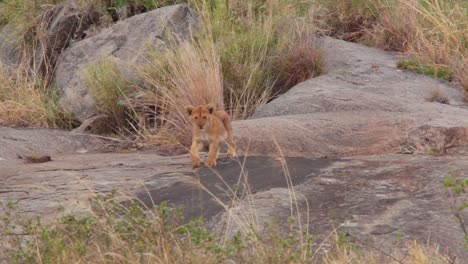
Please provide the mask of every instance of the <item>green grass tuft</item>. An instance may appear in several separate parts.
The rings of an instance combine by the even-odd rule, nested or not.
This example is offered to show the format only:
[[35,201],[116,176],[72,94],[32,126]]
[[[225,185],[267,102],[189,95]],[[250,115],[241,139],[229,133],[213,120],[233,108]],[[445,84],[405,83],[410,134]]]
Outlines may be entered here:
[[402,60],[397,63],[397,67],[401,69],[411,70],[422,74],[438,78],[447,81],[452,81],[454,76],[453,72],[445,66],[438,65],[419,62],[418,60],[412,59],[405,59],[407,60]]
[[130,116],[125,106],[126,94],[131,82],[123,77],[117,64],[113,61],[109,59],[104,59],[99,62],[86,68],[84,74],[86,78],[86,83],[91,92],[97,107],[97,113],[107,116],[106,126],[98,129],[99,130],[113,132],[121,132],[122,129],[128,127]]

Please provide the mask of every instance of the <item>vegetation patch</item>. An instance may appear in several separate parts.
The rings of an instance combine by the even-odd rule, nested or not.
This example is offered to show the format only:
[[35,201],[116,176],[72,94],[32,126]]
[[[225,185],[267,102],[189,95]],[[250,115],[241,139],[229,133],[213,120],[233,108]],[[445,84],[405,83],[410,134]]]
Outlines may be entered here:
[[[302,15],[305,4],[279,1],[268,2],[248,1],[198,1],[191,3],[202,17],[202,27],[191,40],[159,52],[151,51],[147,65],[135,65],[139,76],[128,95],[129,107],[134,109],[139,105],[153,112],[153,124],[159,133],[175,136],[183,144],[190,144],[189,126],[184,107],[189,104],[194,105],[213,103],[218,107],[226,109],[235,119],[242,119],[250,116],[260,106],[275,96],[286,91],[297,83],[321,74],[324,68],[321,51],[315,47],[312,24]],[[153,138],[144,126],[139,134],[147,138]],[[94,85],[98,87],[108,85]],[[135,97],[135,94],[144,95]]]
[[[200,14],[203,26],[191,42],[164,52],[151,55],[149,59],[149,67],[136,65],[138,80],[123,80],[117,72],[108,64],[99,64],[89,69],[86,77],[94,98],[98,103],[99,113],[112,116],[109,120],[110,131],[124,131],[149,138],[150,133],[135,120],[148,112],[140,112],[142,106],[146,110],[152,112],[152,119],[159,133],[174,135],[172,131],[180,131],[188,125],[180,109],[186,104],[216,103],[218,107],[224,107],[236,120],[250,116],[257,108],[275,96],[286,91],[297,83],[321,74],[324,68],[321,52],[315,47],[313,37],[314,27],[309,12],[313,6],[307,1],[210,0],[196,1],[188,0],[188,4]],[[0,17],[4,24],[15,25],[21,49],[28,50],[26,40],[29,32],[41,32],[36,18],[45,10],[49,10],[64,1],[41,0],[30,4],[17,0],[7,0],[0,2]],[[109,1],[92,1],[82,0],[77,2],[79,8],[85,12],[96,12],[101,15],[97,23],[105,24],[110,20],[120,20],[139,12],[143,12],[166,5],[174,4],[182,1],[117,0]],[[187,135],[176,135],[183,143]],[[50,81],[43,88],[50,89]],[[22,64],[26,65],[32,61],[28,59]],[[31,36],[43,36],[43,34],[32,34]],[[124,102],[124,107],[117,102]]]
[[449,69],[445,68],[447,67],[432,64],[422,63],[417,60],[413,59],[408,59],[406,60],[401,60],[397,63],[397,67],[401,69],[411,70],[419,73],[438,78],[447,81],[452,81],[453,79],[453,72]]
[[[143,207],[138,200],[123,206],[115,190],[107,195],[95,197],[92,201],[92,214],[85,216],[68,214],[58,218],[52,223],[43,223],[39,217],[26,217],[18,212],[14,204],[10,202],[6,204],[6,213],[0,216],[0,231],[2,235],[0,259],[8,263],[176,263],[222,263],[226,261],[241,263],[391,263],[412,263],[416,264],[431,263],[458,263],[440,253],[437,248],[422,245],[415,242],[409,243],[404,251],[387,252],[380,250],[374,250],[350,236],[343,230],[336,230],[331,232],[328,240],[321,242],[309,235],[293,229],[285,230],[274,224],[267,225],[262,233],[256,232],[254,228],[246,233],[238,232],[227,239],[220,238],[217,234],[210,232],[202,219],[183,221],[180,210],[163,203],[150,208]],[[290,217],[288,221],[292,226],[295,221],[295,217]],[[320,250],[327,243],[327,251]]]
[[37,127],[51,127],[70,128],[72,124],[71,116],[58,105],[58,98],[54,90],[44,87],[44,82],[39,78],[29,75],[29,73],[18,70],[14,72],[8,72],[0,66],[0,125],[22,127],[22,126]]
[[[140,69],[140,80],[126,80],[133,89],[125,96],[133,99],[126,100],[120,93],[119,101],[127,101],[126,114],[120,115],[122,119],[112,121],[113,131],[125,131],[138,135],[150,135],[134,119],[147,113],[139,113],[139,105],[148,106],[160,132],[169,133],[188,124],[179,112],[179,106],[191,100],[170,98],[166,96],[180,96],[181,91],[187,94],[200,94],[201,98],[194,100],[193,104],[212,101],[225,108],[237,119],[247,118],[260,106],[300,82],[323,73],[324,69],[321,51],[315,47],[313,39],[314,33],[319,32],[350,41],[359,42],[389,50],[403,52],[410,55],[412,59],[399,62],[399,67],[450,81],[455,80],[468,90],[468,68],[466,61],[468,57],[466,33],[467,7],[464,1],[422,0],[418,1],[406,0],[389,1],[383,0],[326,0],[306,1],[276,0],[272,1],[254,0],[185,0],[126,0],[98,1],[80,0],[76,2],[79,9],[86,13],[99,13],[96,26],[106,26],[115,21],[160,7],[177,3],[186,2],[200,14],[203,21],[202,31],[196,35],[191,47],[176,48],[165,55],[160,54],[151,58],[152,68]],[[40,0],[36,1],[4,0],[0,2],[0,24],[13,26],[17,32],[12,37],[16,38],[23,53],[31,51],[31,47],[40,43],[36,38],[45,36],[38,17],[46,11],[64,2],[63,0]],[[107,87],[106,80],[96,72],[94,77],[95,97],[106,93],[96,91],[97,87]],[[37,74],[30,81],[34,83],[42,79],[46,82],[42,90],[50,90],[53,85],[48,78]],[[193,83],[204,78],[210,78],[205,82],[215,86],[203,90]],[[192,54],[185,52],[187,58],[173,58],[173,52],[179,49],[191,50]],[[189,68],[189,64],[200,65],[201,60],[207,72]],[[134,99],[134,94],[143,94],[151,100]],[[23,65],[31,64],[31,58],[25,58]],[[109,112],[101,102],[100,110]],[[175,69],[187,68],[175,75]],[[194,85],[192,90],[186,90],[189,84]],[[184,77],[184,81],[170,80]],[[184,142],[184,135],[176,136]],[[216,90],[210,98],[206,95]],[[196,57],[199,61],[189,61]],[[21,122],[25,127],[29,122]]]
[[87,84],[96,103],[98,113],[106,116],[106,124],[96,130],[98,130],[117,133],[122,132],[121,130],[129,127],[129,122],[133,121],[132,115],[125,106],[124,102],[126,99],[126,93],[130,84],[128,80],[123,77],[116,63],[109,59],[105,59],[87,68],[84,73],[86,77]]
[[468,72],[467,60],[468,54],[466,29],[468,18],[467,6],[466,1],[454,0],[447,1],[437,0],[421,0],[417,1],[405,0],[388,1],[384,0],[355,0],[351,1],[343,0],[334,1],[328,0],[317,0],[318,9],[316,13],[316,20],[323,21],[321,28],[325,33],[345,40],[358,42],[388,50],[403,52],[412,56],[418,63],[409,61],[408,66],[419,72],[448,80],[454,79],[468,90],[468,84],[467,80]]
[[438,90],[436,90],[432,92],[430,97],[428,99],[429,102],[437,102],[443,104],[450,104],[450,100],[440,91]]
[[457,169],[455,170],[449,170],[447,176],[444,180],[444,186],[448,191],[449,193],[452,212],[455,217],[458,221],[462,230],[464,233],[464,247],[468,247],[468,230],[466,226],[462,215],[464,210],[468,208],[468,204],[465,199],[462,199],[467,192],[468,188],[468,178],[464,175],[462,170]]

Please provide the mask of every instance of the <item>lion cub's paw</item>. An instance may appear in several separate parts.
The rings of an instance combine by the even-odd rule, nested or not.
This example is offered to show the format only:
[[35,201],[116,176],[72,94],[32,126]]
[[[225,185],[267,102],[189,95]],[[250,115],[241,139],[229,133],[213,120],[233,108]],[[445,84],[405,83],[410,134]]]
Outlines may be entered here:
[[236,157],[236,151],[234,150],[228,150],[228,152],[226,153],[228,157],[232,158]]
[[206,165],[209,167],[215,167],[217,163],[216,164],[216,160],[207,160]]
[[198,160],[194,160],[196,161],[192,161],[192,166],[195,170],[195,168],[199,168],[200,166],[200,161]]

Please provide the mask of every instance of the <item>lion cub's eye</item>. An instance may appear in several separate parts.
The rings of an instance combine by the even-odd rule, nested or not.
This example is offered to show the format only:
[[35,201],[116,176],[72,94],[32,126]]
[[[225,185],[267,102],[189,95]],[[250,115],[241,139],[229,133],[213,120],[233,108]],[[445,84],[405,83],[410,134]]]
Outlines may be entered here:
[[196,121],[198,118],[199,117],[195,117]]
[[203,119],[207,119],[206,115],[205,117],[204,115]]

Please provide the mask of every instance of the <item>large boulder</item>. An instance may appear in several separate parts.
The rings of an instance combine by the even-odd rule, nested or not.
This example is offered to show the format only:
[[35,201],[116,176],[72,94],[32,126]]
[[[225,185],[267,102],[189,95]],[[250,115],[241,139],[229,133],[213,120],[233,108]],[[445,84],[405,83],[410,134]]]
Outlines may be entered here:
[[[444,153],[457,146],[468,145],[468,107],[462,102],[463,94],[459,89],[439,80],[412,72],[400,71],[396,65],[400,58],[394,54],[354,43],[323,37],[318,43],[325,53],[325,60],[328,70],[327,74],[303,82],[259,109],[249,120],[235,122],[234,131],[241,149],[250,153],[263,154],[278,154],[281,147],[283,154],[288,156],[335,157],[388,153]],[[450,105],[427,101],[434,91],[441,93],[449,99]],[[278,144],[272,143],[275,139]]]
[[13,25],[10,24],[0,27],[0,69],[4,68],[10,70],[19,63],[21,57],[18,49],[19,45],[17,34]]
[[[21,44],[25,38],[34,38],[38,43],[33,47],[35,50],[34,64],[35,70],[39,70],[42,74],[47,75],[52,74],[59,55],[74,41],[82,39],[86,31],[94,24],[98,22],[99,17],[98,13],[90,10],[84,10],[77,5],[75,1],[71,0],[45,9],[43,13],[37,18],[36,25],[33,30],[25,33],[18,30],[15,21],[0,28],[0,63],[6,68],[11,70],[21,62]],[[27,61],[29,64],[33,61]]]
[[35,59],[35,66],[44,74],[53,74],[53,70],[60,55],[69,45],[75,41],[81,40],[85,35],[85,33],[90,27],[98,22],[99,18],[99,13],[89,10],[84,10],[78,7],[74,1],[69,1],[58,5],[44,12],[40,18],[40,30],[44,30],[46,33],[46,37],[39,38],[39,44]]
[[60,96],[60,103],[80,120],[85,120],[96,113],[96,106],[86,81],[85,72],[87,68],[100,62],[104,59],[109,59],[116,63],[120,71],[129,78],[133,77],[132,64],[145,62],[149,51],[154,50],[159,50],[171,44],[171,40],[181,40],[188,39],[199,23],[199,19],[196,13],[186,5],[175,5],[158,9],[138,15],[117,23],[111,27],[97,34],[78,42],[63,53],[58,61],[55,79]]

